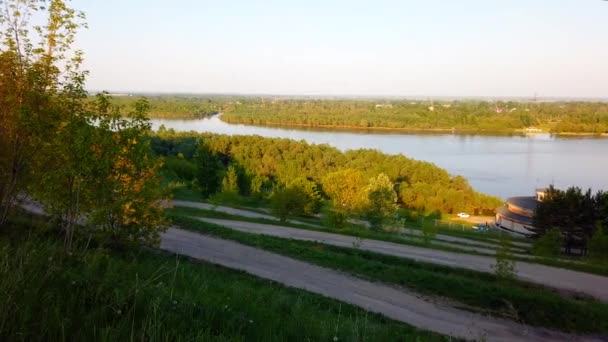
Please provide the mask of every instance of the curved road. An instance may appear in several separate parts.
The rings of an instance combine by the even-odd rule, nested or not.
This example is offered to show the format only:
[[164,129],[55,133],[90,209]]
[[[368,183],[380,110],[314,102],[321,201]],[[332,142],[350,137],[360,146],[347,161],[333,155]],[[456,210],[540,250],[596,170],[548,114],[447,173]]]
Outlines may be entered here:
[[229,268],[241,270],[254,275],[349,303],[423,329],[451,336],[473,340],[500,341],[601,341],[590,337],[579,337],[555,332],[540,328],[530,328],[507,320],[495,319],[426,301],[405,290],[363,280],[338,272],[233,242],[175,228],[171,228],[163,234],[160,247],[164,250],[221,265]]
[[[495,258],[484,256],[456,253],[369,239],[359,239],[355,237],[323,232],[287,227],[239,221],[195,217],[199,220],[224,226],[233,229],[249,233],[262,234],[298,240],[315,241],[336,246],[352,248],[354,243],[361,249],[373,252],[401,257],[419,261],[492,273],[494,272]],[[594,297],[604,302],[608,302],[608,277],[537,264],[522,262],[517,261],[515,267],[515,273],[519,279],[569,292],[583,293]]]

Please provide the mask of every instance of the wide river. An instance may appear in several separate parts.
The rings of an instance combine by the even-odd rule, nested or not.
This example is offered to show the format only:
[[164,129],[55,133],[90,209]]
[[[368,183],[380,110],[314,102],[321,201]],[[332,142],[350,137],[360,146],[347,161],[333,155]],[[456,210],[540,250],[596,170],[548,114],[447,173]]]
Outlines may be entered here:
[[264,127],[225,123],[217,115],[210,118],[191,120],[153,119],[152,123],[155,130],[161,125],[179,131],[211,132],[220,134],[241,135],[257,135],[267,137],[279,137],[305,141],[316,144],[328,144],[342,150],[358,149],[363,148],[376,149],[389,154],[401,154],[412,158],[431,162],[447,170],[452,174],[465,176],[476,190],[504,198],[519,195],[532,195],[535,189],[553,184],[560,189],[573,185],[596,190],[608,190],[608,139],[586,137],[566,138],[557,138],[547,134],[524,136],[499,136],[436,134],[408,134],[361,131],[363,132],[299,129],[276,127]]

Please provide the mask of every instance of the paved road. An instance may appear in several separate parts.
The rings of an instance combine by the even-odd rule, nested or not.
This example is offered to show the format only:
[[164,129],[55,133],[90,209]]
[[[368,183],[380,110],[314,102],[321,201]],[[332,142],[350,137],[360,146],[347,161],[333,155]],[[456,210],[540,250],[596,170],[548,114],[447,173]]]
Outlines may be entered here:
[[[258,218],[279,221],[277,217],[252,211],[233,208],[231,207],[216,205],[208,203],[196,202],[190,201],[172,200],[170,204],[176,207],[185,207],[198,209],[209,210],[220,212],[232,215],[236,215],[251,218]],[[298,221],[290,220],[288,221],[292,223],[315,227],[315,225]]]
[[[245,232],[268,235],[299,240],[315,241],[336,246],[353,248],[354,244],[358,245],[358,248],[374,252],[453,267],[457,267],[490,273],[494,273],[495,258],[491,257],[456,253],[369,239],[358,239],[351,236],[287,227],[238,221],[206,218],[197,218],[197,219]],[[559,268],[523,262],[516,262],[515,270],[517,277],[523,280],[570,292],[584,293],[608,303],[608,277],[585,273]]]
[[162,235],[160,249],[240,270],[293,287],[302,289],[358,306],[419,328],[451,336],[474,340],[501,341],[590,341],[594,338],[576,337],[539,328],[529,328],[510,321],[490,318],[424,300],[405,290],[363,280],[338,272],[233,242],[174,228],[172,228]]

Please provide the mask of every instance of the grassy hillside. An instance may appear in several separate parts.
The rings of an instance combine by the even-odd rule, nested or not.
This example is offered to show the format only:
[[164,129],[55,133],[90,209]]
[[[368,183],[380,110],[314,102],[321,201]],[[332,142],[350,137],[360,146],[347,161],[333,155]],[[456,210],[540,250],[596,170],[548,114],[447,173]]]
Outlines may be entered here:
[[302,291],[288,288],[238,272],[215,266],[146,250],[124,252],[96,249],[92,244],[88,250],[82,241],[67,255],[52,229],[44,235],[32,227],[32,222],[13,223],[0,233],[0,341],[43,341],[56,340],[121,341],[128,340],[171,341],[213,340],[222,341],[283,341],[292,340],[339,341],[358,340],[381,341],[442,340],[439,336],[421,331],[354,307]]

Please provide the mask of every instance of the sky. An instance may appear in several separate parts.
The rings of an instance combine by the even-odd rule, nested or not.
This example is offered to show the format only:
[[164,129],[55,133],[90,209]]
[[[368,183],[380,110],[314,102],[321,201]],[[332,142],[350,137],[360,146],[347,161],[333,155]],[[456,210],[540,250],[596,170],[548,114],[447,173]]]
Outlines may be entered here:
[[368,1],[308,0],[304,1],[168,0],[73,0],[73,7],[85,11],[89,28],[79,33],[77,47],[85,51],[85,68],[90,71],[88,90],[120,92],[206,93],[310,95],[511,97],[563,97],[608,98],[608,0],[477,0],[441,1],[437,0],[399,1],[380,0]]

